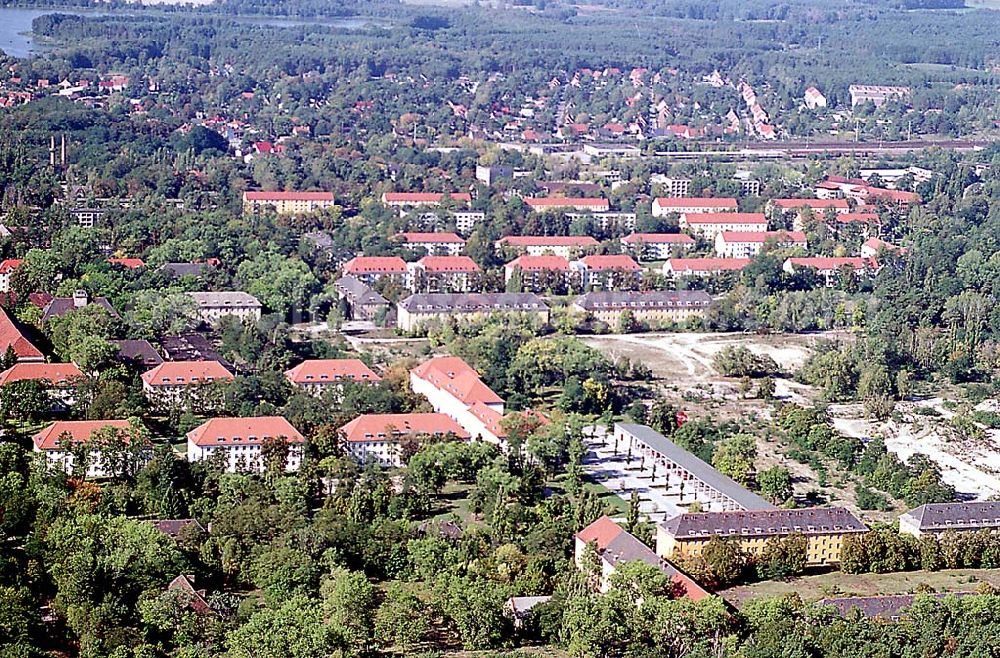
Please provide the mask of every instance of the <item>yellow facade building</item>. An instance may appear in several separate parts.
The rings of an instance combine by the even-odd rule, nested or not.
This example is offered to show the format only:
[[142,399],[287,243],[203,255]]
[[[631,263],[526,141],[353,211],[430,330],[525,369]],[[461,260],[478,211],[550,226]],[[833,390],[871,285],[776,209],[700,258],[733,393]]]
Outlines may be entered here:
[[711,538],[717,536],[723,539],[738,541],[742,549],[752,557],[760,557],[765,550],[768,540],[800,534],[807,539],[807,566],[839,564],[844,539],[848,536],[868,532],[866,525],[845,508],[789,509],[680,514],[660,524],[657,529],[657,554],[665,559],[676,560],[699,557]]

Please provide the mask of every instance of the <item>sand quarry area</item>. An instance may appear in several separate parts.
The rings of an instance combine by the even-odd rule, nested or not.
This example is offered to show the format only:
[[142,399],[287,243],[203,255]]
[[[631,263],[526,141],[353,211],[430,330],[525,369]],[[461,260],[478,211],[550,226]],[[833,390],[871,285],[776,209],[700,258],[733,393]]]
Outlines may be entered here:
[[[701,415],[750,422],[770,416],[770,408],[759,400],[741,399],[738,380],[721,376],[713,365],[714,356],[726,346],[741,345],[756,353],[770,355],[787,376],[775,379],[778,398],[805,404],[820,398],[816,389],[791,380],[792,375],[806,360],[820,340],[851,341],[851,335],[842,331],[821,333],[786,335],[764,335],[733,333],[661,333],[595,336],[582,339],[612,359],[624,356],[647,365],[658,379],[664,396],[673,400],[693,417]],[[882,423],[865,421],[860,404],[830,405],[830,411],[837,429],[844,434],[865,439],[881,435],[889,449],[904,459],[916,453],[924,454],[940,466],[944,481],[954,486],[963,497],[982,499],[1000,495],[1000,430],[987,430],[983,441],[971,442],[958,436],[948,423],[953,413],[947,409],[941,397],[899,403],[897,419]],[[800,493],[814,486],[816,474],[807,466],[786,458],[775,442],[759,441],[760,466],[765,467],[777,463],[790,468],[796,481],[796,492]],[[845,486],[843,490],[831,491],[834,500],[850,506],[853,502],[853,490]],[[997,400],[986,400],[979,408],[996,410]],[[931,407],[935,414],[920,413],[919,407]]]

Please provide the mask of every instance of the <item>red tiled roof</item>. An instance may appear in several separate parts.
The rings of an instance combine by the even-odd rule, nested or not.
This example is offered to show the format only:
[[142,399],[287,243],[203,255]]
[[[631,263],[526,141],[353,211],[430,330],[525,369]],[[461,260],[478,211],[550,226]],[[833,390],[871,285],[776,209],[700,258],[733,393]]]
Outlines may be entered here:
[[885,249],[892,252],[896,252],[901,254],[906,252],[905,248],[889,243],[877,238],[870,238],[863,243],[863,246],[867,247],[876,251],[878,251],[884,248]]
[[684,220],[687,225],[698,224],[756,224],[766,226],[768,222],[766,216],[762,213],[684,213]]
[[879,215],[876,213],[853,212],[851,213],[844,213],[836,215],[836,221],[839,223],[850,223],[854,222],[871,223],[878,223],[881,221]]
[[587,247],[598,246],[598,241],[594,238],[590,236],[506,236],[497,241],[502,244],[519,247],[537,246],[550,247],[560,247],[564,246],[573,247]]
[[347,274],[383,273],[396,274],[406,274],[406,263],[399,257],[356,256],[344,264],[343,272]]
[[387,429],[391,427],[395,435],[418,435],[422,434],[437,435],[453,434],[459,438],[465,439],[469,438],[468,433],[449,416],[439,413],[410,413],[406,414],[368,414],[357,417],[340,428],[348,442],[386,441],[388,437],[379,437],[379,434],[387,434]]
[[706,207],[729,208],[734,210],[738,208],[738,204],[736,198],[715,198],[695,197],[691,198],[685,197],[658,197],[655,202],[661,207],[695,208]]
[[918,193],[865,186],[860,189],[865,193],[867,197],[903,204],[911,204],[920,203],[922,199]]
[[[415,203],[441,202],[446,194],[442,193],[401,192],[385,192],[384,197],[386,202]],[[471,202],[471,193],[462,193],[452,192],[447,194],[452,200],[460,201]]]
[[144,260],[137,258],[110,258],[106,260],[110,264],[116,264],[130,269],[134,269],[146,266],[145,265]]
[[23,259],[7,259],[0,262],[0,274],[4,274],[12,271],[16,269],[23,263]]
[[20,359],[39,359],[43,358],[43,354],[32,344],[27,339],[15,325],[4,309],[0,308],[0,354],[5,354],[9,349],[13,349],[14,354]]
[[74,363],[67,363],[52,364],[46,363],[19,363],[0,374],[0,386],[18,381],[33,380],[45,381],[52,386],[66,386],[72,379],[81,377],[84,375]]
[[95,432],[107,427],[111,427],[124,430],[130,428],[131,424],[126,420],[99,420],[97,421],[59,421],[51,424],[33,436],[34,445],[40,450],[53,450],[59,448],[60,441],[64,438],[68,438],[73,443],[87,442]]
[[588,270],[597,271],[620,270],[639,271],[643,268],[629,256],[625,255],[588,255],[581,259]]
[[813,198],[809,199],[774,199],[770,202],[776,207],[787,210],[808,207],[814,209],[825,209],[829,208],[840,209],[849,209],[849,202],[845,199],[820,199]]
[[505,437],[506,434],[502,427],[502,421],[503,417],[501,413],[481,402],[477,401],[469,407],[469,412],[481,422],[489,432],[498,437]]
[[277,416],[267,416],[263,417],[213,418],[187,433],[188,440],[199,446],[230,445],[250,445],[262,443],[265,439],[282,438],[291,443],[301,443],[306,440],[285,418]]
[[184,385],[217,381],[229,381],[234,379],[233,375],[218,361],[204,360],[206,361],[181,361],[165,362],[142,374],[143,381],[150,386],[169,386]]
[[527,198],[523,200],[530,208],[553,208],[568,207],[606,210],[610,207],[607,199],[599,198],[581,198],[559,197],[554,197],[550,198]]
[[426,270],[432,272],[455,272],[464,273],[481,271],[480,267],[468,256],[432,256],[428,255],[420,259],[417,264]]
[[634,233],[621,239],[622,243],[631,244],[641,243],[648,244],[694,244],[694,239],[686,234],[678,233]]
[[407,243],[435,243],[439,244],[448,243],[459,243],[464,244],[466,241],[455,233],[447,232],[438,233],[432,232],[401,232],[392,237],[396,239],[401,239]]
[[427,381],[439,389],[446,391],[465,404],[470,406],[476,402],[481,402],[485,404],[502,404],[503,400],[484,383],[477,372],[463,360],[457,357],[437,357],[423,363],[412,370],[412,374]]
[[528,255],[522,255],[505,265],[509,268],[518,268],[526,272],[533,272],[550,270],[559,271],[568,271],[569,267],[567,259],[561,256],[551,255],[540,255],[536,256]]
[[786,242],[798,244],[802,244],[806,242],[806,237],[804,233],[799,231],[774,231],[752,232],[723,231],[721,234],[723,241],[729,243],[763,243],[769,240],[776,240],[780,242]]
[[261,201],[265,202],[272,201],[334,201],[334,194],[331,192],[288,192],[248,191],[243,193],[245,199],[251,201]]
[[576,537],[585,543],[595,542],[599,551],[607,548],[608,544],[620,535],[624,530],[609,517],[605,515],[600,518],[576,534]]
[[307,360],[284,373],[287,380],[295,384],[331,383],[343,380],[351,380],[357,382],[375,382],[380,381],[380,377],[359,359],[327,359],[325,360]]
[[751,259],[739,258],[678,258],[680,259],[669,259],[670,268],[675,272],[695,272],[735,271],[740,270],[750,264]]

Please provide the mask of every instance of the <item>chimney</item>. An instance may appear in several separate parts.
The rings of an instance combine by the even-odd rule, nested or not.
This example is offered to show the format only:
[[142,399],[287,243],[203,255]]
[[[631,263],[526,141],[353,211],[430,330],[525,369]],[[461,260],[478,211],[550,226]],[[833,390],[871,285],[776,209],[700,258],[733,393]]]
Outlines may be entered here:
[[77,289],[73,294],[73,306],[76,308],[81,308],[87,306],[89,300],[88,293],[82,289]]

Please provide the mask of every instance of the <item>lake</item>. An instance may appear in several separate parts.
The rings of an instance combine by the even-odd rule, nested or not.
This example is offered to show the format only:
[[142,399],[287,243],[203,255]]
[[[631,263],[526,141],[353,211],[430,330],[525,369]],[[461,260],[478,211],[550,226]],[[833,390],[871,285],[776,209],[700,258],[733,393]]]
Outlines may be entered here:
[[[57,13],[97,17],[110,15],[106,12],[88,12],[72,9],[34,9],[0,8],[0,50],[11,56],[22,58],[37,53],[40,49],[33,41],[31,33],[33,20],[40,15]],[[387,25],[384,20],[367,18],[319,19],[312,20],[306,19],[267,17],[243,17],[210,15],[217,18],[227,18],[231,20],[256,23],[278,27],[291,27],[303,25],[327,25],[331,27],[353,30],[362,28],[369,25]],[[182,16],[186,14],[172,13],[162,15],[174,16]],[[189,14],[193,16],[209,17],[209,14]]]

